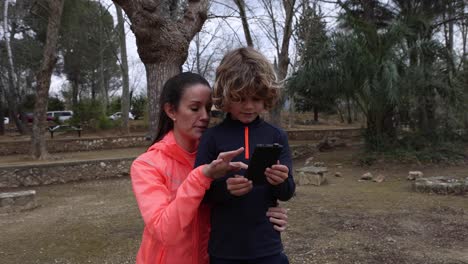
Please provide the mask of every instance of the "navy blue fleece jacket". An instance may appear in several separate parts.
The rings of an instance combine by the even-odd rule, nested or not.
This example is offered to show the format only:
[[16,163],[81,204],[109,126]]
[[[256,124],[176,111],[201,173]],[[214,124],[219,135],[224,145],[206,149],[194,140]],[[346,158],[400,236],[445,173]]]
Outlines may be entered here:
[[[209,245],[209,254],[218,258],[235,259],[251,259],[276,254],[283,251],[280,234],[276,231],[266,215],[268,208],[277,205],[277,200],[286,201],[292,197],[295,191],[295,186],[292,174],[292,161],[286,133],[282,130],[258,118],[249,124],[245,124],[231,118],[229,113],[223,122],[205,131],[200,142],[196,160],[195,167],[200,165],[209,163],[216,158],[220,152],[228,151],[244,147],[246,151],[232,161],[241,161],[248,164],[256,144],[270,144],[277,143],[283,145],[283,149],[279,159],[281,164],[286,165],[289,169],[289,177],[282,184],[275,186],[269,184],[261,185],[254,185],[252,191],[245,195],[239,197],[231,195],[227,190],[226,179],[234,174],[227,175],[212,182],[211,186],[205,197],[205,202],[211,203],[211,231]],[[245,171],[235,172],[243,176]]]

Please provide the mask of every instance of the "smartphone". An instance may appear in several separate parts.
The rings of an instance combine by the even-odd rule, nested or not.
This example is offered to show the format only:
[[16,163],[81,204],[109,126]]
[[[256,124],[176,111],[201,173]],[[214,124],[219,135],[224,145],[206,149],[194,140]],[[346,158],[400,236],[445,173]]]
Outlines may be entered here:
[[245,175],[246,178],[252,181],[254,185],[266,184],[267,182],[266,177],[264,173],[266,168],[276,164],[279,159],[283,146],[279,144],[275,143],[276,144],[258,144],[255,148],[253,153]]

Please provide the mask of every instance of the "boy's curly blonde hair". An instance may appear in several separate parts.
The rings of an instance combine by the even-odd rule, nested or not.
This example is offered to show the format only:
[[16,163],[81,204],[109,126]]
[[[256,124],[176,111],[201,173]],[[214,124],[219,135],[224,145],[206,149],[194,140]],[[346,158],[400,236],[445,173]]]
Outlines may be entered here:
[[244,47],[229,52],[225,55],[217,69],[214,87],[213,98],[213,104],[219,109],[226,111],[231,102],[240,102],[242,98],[251,97],[256,97],[263,100],[265,109],[271,110],[279,98],[280,92],[279,90],[280,86],[277,80],[277,77],[272,65],[264,55],[250,47]]

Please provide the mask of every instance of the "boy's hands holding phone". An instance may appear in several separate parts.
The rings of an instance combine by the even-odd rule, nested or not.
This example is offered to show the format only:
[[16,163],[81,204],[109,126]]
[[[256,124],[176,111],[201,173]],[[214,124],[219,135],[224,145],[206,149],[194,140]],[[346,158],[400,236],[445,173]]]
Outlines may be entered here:
[[[226,182],[227,182],[227,189],[231,194],[236,196],[240,196],[244,195],[252,190],[253,186],[252,181],[240,175],[235,175],[235,177],[228,178]],[[269,183],[273,185],[278,185],[285,181],[288,177],[289,168],[285,165],[279,164],[279,160],[278,163],[274,165],[270,168],[266,168],[265,173],[266,178]]]
[[279,160],[278,163],[274,165],[273,164],[270,168],[266,168],[265,173],[267,181],[272,185],[278,185],[284,182],[288,177],[289,168],[286,166],[279,163]]
[[231,177],[227,179],[226,184],[227,182],[227,189],[230,193],[232,195],[237,196],[241,196],[246,194],[252,190],[253,186],[253,184],[251,180],[249,180],[243,176],[239,175],[235,175],[235,177]]

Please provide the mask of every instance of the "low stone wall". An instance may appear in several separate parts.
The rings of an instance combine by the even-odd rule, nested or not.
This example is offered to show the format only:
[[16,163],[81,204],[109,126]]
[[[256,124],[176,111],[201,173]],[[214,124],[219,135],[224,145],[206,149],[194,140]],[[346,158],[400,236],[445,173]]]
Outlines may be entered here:
[[326,137],[334,137],[345,140],[350,140],[358,138],[362,136],[362,129],[356,128],[343,128],[339,129],[315,130],[287,130],[289,140],[309,140],[318,141],[323,139]]
[[33,165],[28,165],[5,167],[0,167],[0,188],[22,187],[43,185],[63,183],[75,181],[99,179],[128,176],[131,164],[135,158],[131,158],[82,161],[76,162],[56,163]]
[[[97,150],[120,148],[141,147],[149,146],[150,142],[146,140],[144,136],[124,136],[120,137],[90,138],[55,139],[51,140],[47,140],[47,148],[49,153],[70,152],[90,151]],[[1,145],[0,152],[0,156],[20,154],[28,154],[30,150],[30,141],[5,141],[0,143]]]
[[464,179],[458,179],[454,177],[446,176],[434,176],[436,177],[421,178],[417,178],[413,186],[417,192],[422,192],[440,194],[445,194],[443,195],[451,194],[460,195],[468,193],[468,177]]
[[33,190],[26,190],[28,191],[10,192],[0,193],[0,213],[6,213],[19,211],[30,210],[35,208],[38,206],[36,198],[36,192]]
[[[136,157],[127,157],[129,158],[109,159],[65,162],[56,162],[45,164],[6,166],[0,166],[0,188],[6,188],[23,187],[65,183],[75,181],[99,179],[128,176],[131,164]],[[291,145],[291,150],[293,158],[304,157],[313,153],[316,149],[315,145],[311,144],[303,145]]]
[[[87,138],[55,139],[51,140],[47,140],[47,148],[49,153],[70,152],[90,151],[97,150],[122,148],[137,147],[144,147],[149,146],[150,142],[143,136],[121,136],[123,137]],[[319,141],[326,137],[334,137],[345,140],[353,140],[361,137],[362,129],[335,129],[333,130],[287,130],[289,140],[306,140]],[[24,141],[6,141],[0,142],[0,156],[23,154],[28,154],[30,150],[30,140]]]

